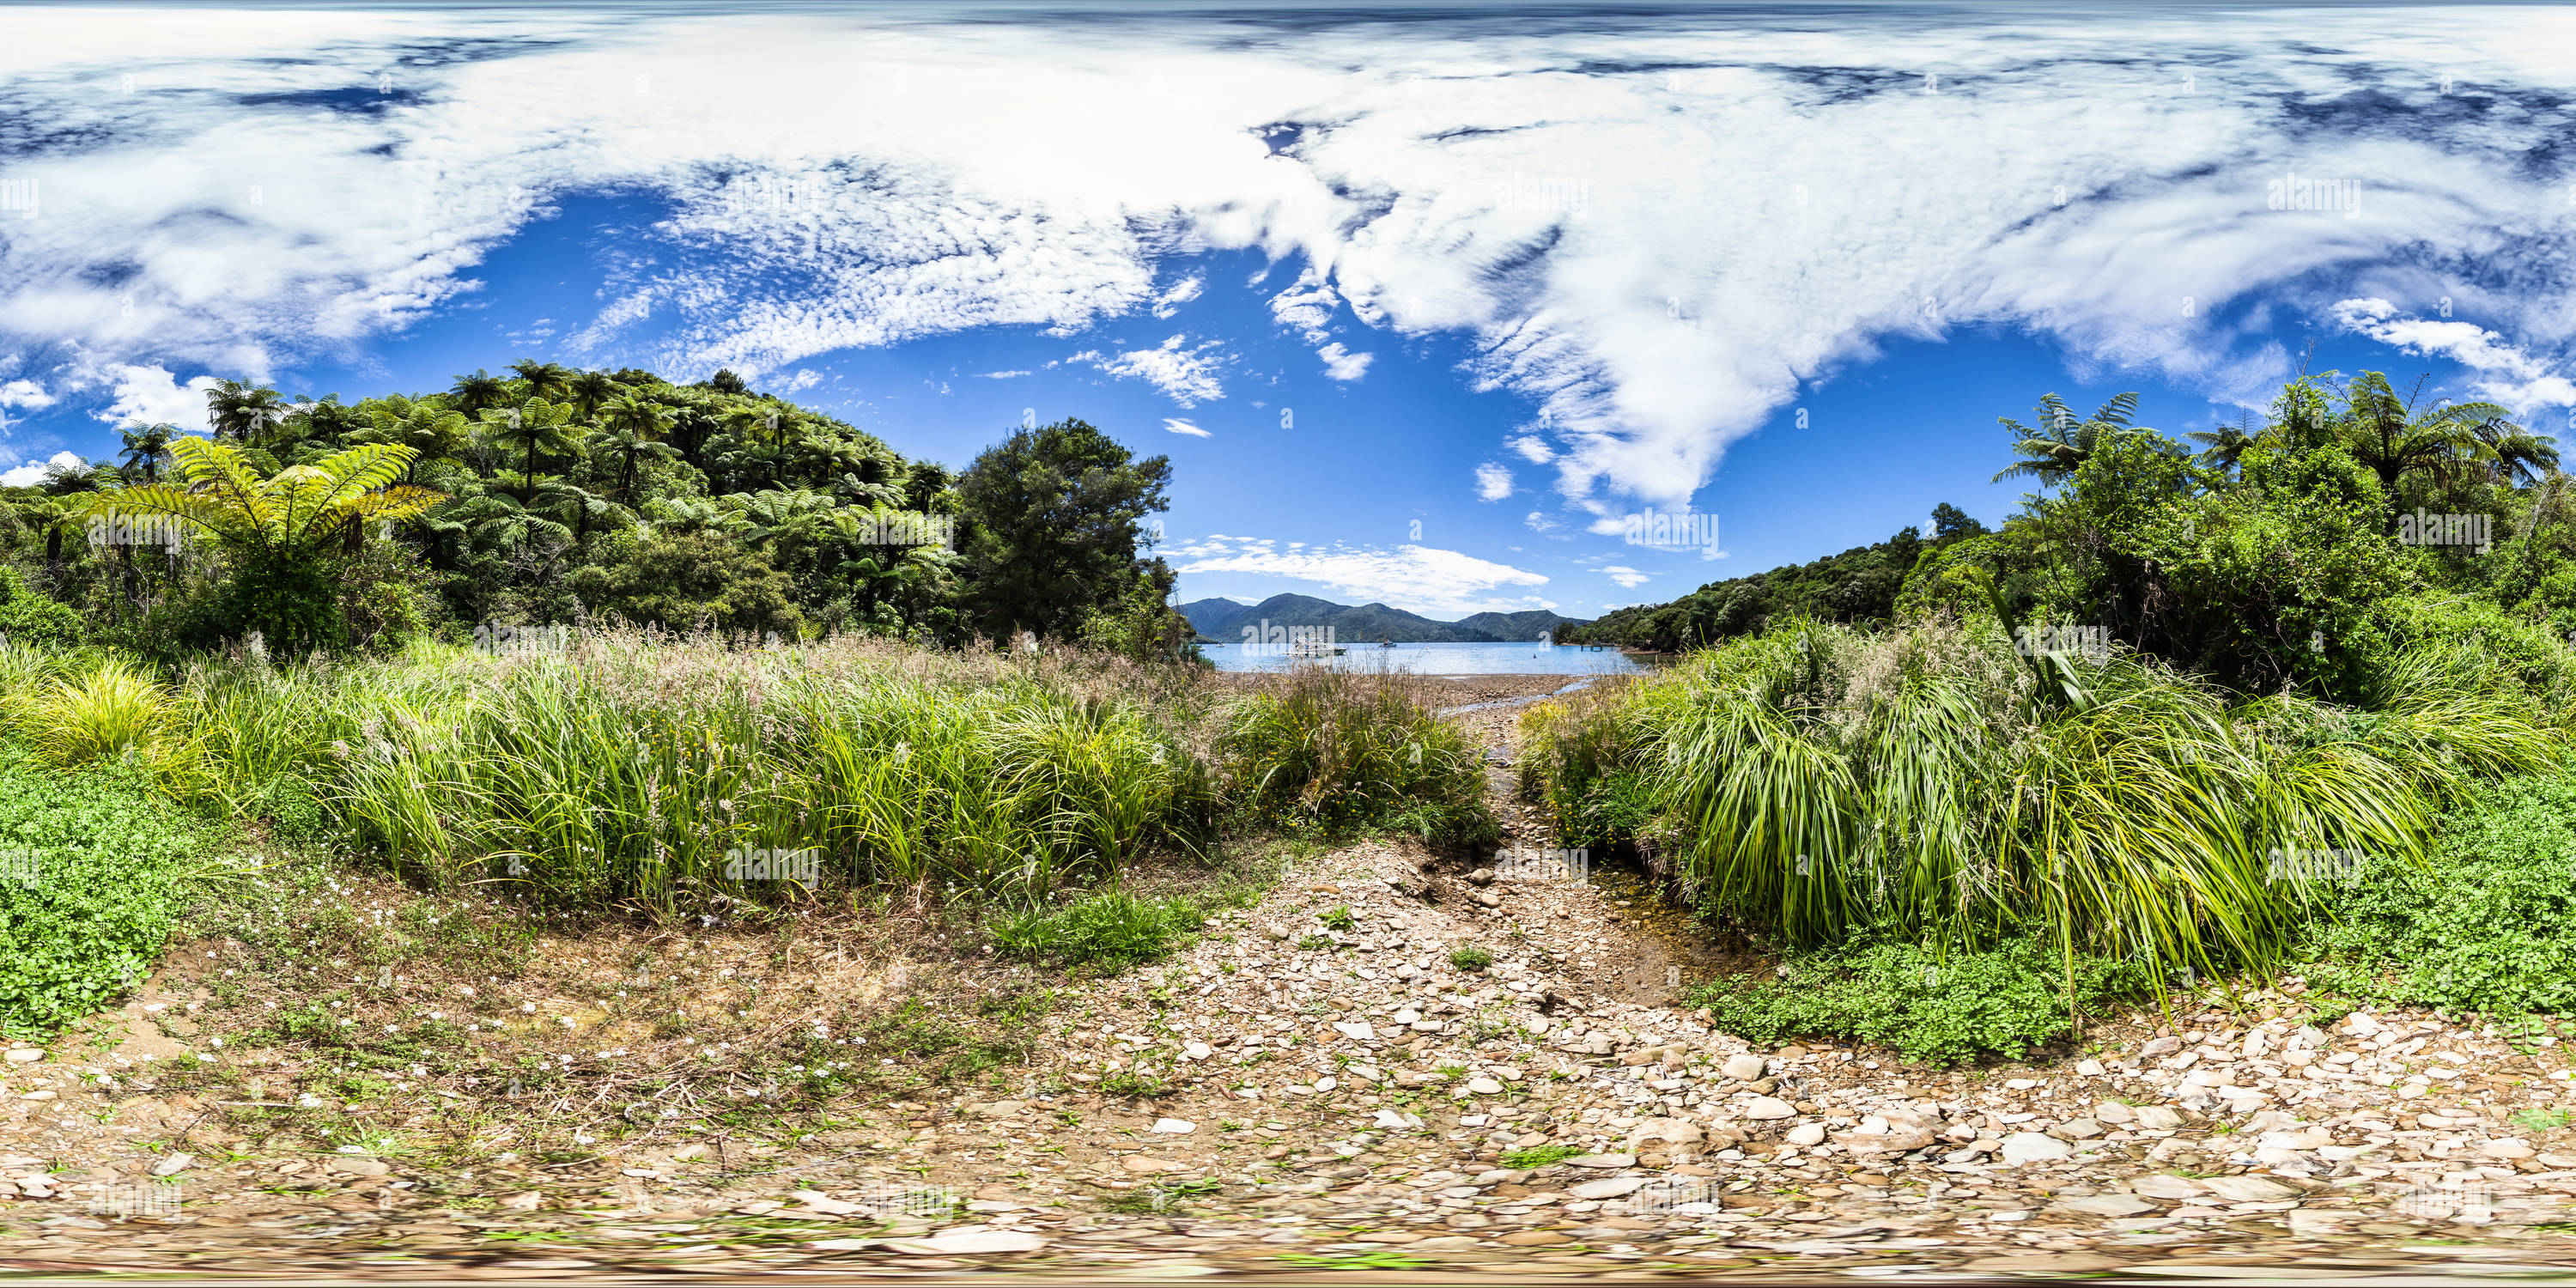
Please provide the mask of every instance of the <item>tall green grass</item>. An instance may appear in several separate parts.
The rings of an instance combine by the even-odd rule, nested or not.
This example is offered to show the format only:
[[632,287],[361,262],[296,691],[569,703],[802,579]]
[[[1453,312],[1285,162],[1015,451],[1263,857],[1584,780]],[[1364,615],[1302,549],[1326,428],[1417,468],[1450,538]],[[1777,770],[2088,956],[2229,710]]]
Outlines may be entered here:
[[2280,697],[2232,706],[2221,692],[2132,653],[2023,666],[1999,631],[1933,623],[1882,635],[1793,622],[1703,653],[1627,691],[1611,711],[1531,713],[1524,729],[1548,743],[1524,785],[1566,829],[1622,777],[1644,784],[1646,843],[1666,845],[1695,899],[1805,950],[1832,946],[1868,933],[1945,948],[1974,949],[2041,935],[2070,963],[2082,956],[2127,961],[2160,973],[2278,963],[2331,895],[2279,852],[2349,851],[2417,863],[2440,810],[2477,781],[2553,761],[2563,738],[2522,689],[2459,652],[2418,652],[2392,670],[2377,708],[2351,712]]
[[39,744],[115,749],[138,721],[203,760],[183,790],[241,814],[306,800],[349,842],[432,889],[490,886],[551,905],[682,914],[733,901],[773,902],[781,885],[741,879],[740,853],[816,850],[824,884],[937,883],[1018,896],[1101,879],[1148,852],[1195,850],[1209,842],[1216,811],[1206,762],[1174,731],[1194,728],[1207,703],[1166,673],[1085,655],[932,655],[860,641],[781,649],[741,649],[716,640],[594,633],[558,655],[487,656],[424,643],[388,661],[281,668],[255,656],[203,661],[166,691],[118,660],[74,660],[49,670],[29,664],[12,719]]
[[1469,845],[1488,843],[1500,833],[1486,800],[1481,754],[1461,729],[1434,714],[1417,679],[1404,672],[1345,671],[1322,667],[1297,667],[1240,696],[1222,715],[1218,748],[1225,760],[1228,794],[1259,817],[1335,838],[1372,830],[1409,831],[1434,842]]

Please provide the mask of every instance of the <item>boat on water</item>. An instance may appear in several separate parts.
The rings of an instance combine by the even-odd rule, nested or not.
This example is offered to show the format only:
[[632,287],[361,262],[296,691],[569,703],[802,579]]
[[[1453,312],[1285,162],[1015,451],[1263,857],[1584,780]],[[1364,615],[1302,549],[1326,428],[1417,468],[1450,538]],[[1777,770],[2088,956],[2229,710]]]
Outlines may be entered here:
[[1287,656],[1293,659],[1330,657],[1343,655],[1348,650],[1321,641],[1313,640],[1298,640],[1289,644]]

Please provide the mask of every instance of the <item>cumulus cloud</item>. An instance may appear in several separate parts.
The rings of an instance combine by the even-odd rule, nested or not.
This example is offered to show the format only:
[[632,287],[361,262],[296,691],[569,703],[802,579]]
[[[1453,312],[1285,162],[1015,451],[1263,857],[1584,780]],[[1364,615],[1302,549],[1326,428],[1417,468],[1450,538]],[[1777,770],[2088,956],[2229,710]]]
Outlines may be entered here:
[[1496,463],[1486,462],[1478,465],[1475,470],[1477,496],[1481,501],[1492,502],[1501,500],[1509,496],[1514,489],[1513,476],[1509,470]]
[[1094,349],[1078,353],[1066,360],[1095,366],[1116,377],[1145,379],[1184,408],[1194,407],[1198,402],[1221,399],[1225,396],[1216,375],[1224,357],[1220,341],[1209,341],[1185,348],[1187,336],[1175,334],[1157,348],[1106,356]]
[[42,408],[53,405],[58,399],[44,390],[42,386],[32,380],[16,379],[0,384],[0,408],[12,409],[29,408]]
[[1556,459],[1557,452],[1542,439],[1534,435],[1524,435],[1507,440],[1506,446],[1533,464],[1548,464]]
[[1350,352],[1338,341],[1322,345],[1316,352],[1325,365],[1327,376],[1335,381],[1348,382],[1362,378],[1373,359],[1373,354]]
[[1652,575],[1632,568],[1618,565],[1608,565],[1599,570],[1623,589],[1631,589],[1650,579]]
[[105,409],[94,413],[95,419],[117,425],[169,423],[185,430],[210,430],[207,392],[217,384],[215,376],[198,376],[182,386],[167,367],[109,363],[103,370],[104,378],[112,384],[113,400]]
[[1508,587],[1545,585],[1549,579],[1541,574],[1453,551],[1408,544],[1390,548],[1336,543],[1314,545],[1265,539],[1213,536],[1171,549],[1179,573],[1250,573],[1312,583],[1342,597],[1378,600],[1418,614],[1458,616],[1483,611],[1516,611],[1533,605],[1518,600],[1493,598],[1491,592]]
[[[1469,12],[1418,22],[1335,17],[1259,30],[1140,13],[1117,25],[827,11],[664,15],[645,25],[603,9],[171,11],[143,29],[70,7],[13,12],[9,114],[46,127],[11,158],[11,175],[43,183],[43,218],[0,220],[0,339],[78,348],[104,361],[258,373],[283,354],[342,350],[409,326],[477,290],[476,265],[573,196],[643,193],[660,212],[619,232],[601,305],[560,337],[568,359],[759,374],[826,352],[999,325],[1063,334],[1179,306],[1167,259],[1232,251],[1299,268],[1270,310],[1343,380],[1361,374],[1349,329],[1463,340],[1469,379],[1538,403],[1557,487],[1577,504],[1685,504],[1728,447],[1805,385],[1894,341],[2004,326],[2053,340],[2079,363],[2152,371],[2235,398],[2284,372],[2288,358],[2228,306],[2317,315],[2356,296],[2420,314],[2445,293],[2499,339],[2420,333],[2422,352],[2554,362],[2576,338],[2563,177],[2527,162],[2557,144],[2556,92],[2576,13],[2526,8],[2505,24],[2387,8],[2012,18],[2010,42],[1985,23],[1887,11],[1860,23],[1678,12],[1580,28]],[[2354,214],[2270,209],[2266,185],[2293,172],[2356,185]],[[2488,111],[2465,112],[2428,83],[2425,66],[2475,67]],[[1179,400],[1215,397],[1214,373],[1152,358]],[[2509,363],[2484,370],[2498,387],[2546,402],[2560,387]],[[157,93],[100,96],[94,86],[126,73]]]
[[64,451],[43,462],[29,461],[20,466],[0,473],[0,487],[28,487],[41,483],[53,468],[77,469],[85,465],[82,458],[70,451]]
[[2576,405],[2576,386],[2552,369],[2555,364],[2541,360],[2490,331],[2464,321],[2438,320],[2404,315],[2388,300],[2370,298],[2341,300],[2331,312],[2336,322],[2346,329],[2413,354],[2445,357],[2480,374],[2469,382],[2481,399],[2499,403],[2526,415],[2542,408]]
[[1211,432],[1184,418],[1165,418],[1163,423],[1168,432],[1202,438],[1212,437]]

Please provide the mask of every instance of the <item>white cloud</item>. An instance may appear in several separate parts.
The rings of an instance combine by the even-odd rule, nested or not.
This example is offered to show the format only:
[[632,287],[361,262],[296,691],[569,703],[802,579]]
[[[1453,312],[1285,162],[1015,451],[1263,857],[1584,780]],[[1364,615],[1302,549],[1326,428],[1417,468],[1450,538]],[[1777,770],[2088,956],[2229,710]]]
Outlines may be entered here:
[[2576,405],[2576,384],[2552,371],[2552,364],[2532,356],[2495,333],[2464,321],[2445,321],[2402,315],[2387,299],[2347,299],[2336,304],[2331,315],[2344,328],[2413,354],[2445,357],[2481,374],[2470,383],[2481,399],[2499,403],[2525,415],[2543,408]]
[[782,381],[772,386],[777,393],[793,393],[820,384],[824,378],[821,372],[811,369],[798,369]]
[[1326,328],[1341,300],[1316,267],[1309,264],[1291,286],[1273,296],[1270,305],[1274,318],[1282,325],[1298,329],[1308,343],[1320,345],[1330,340],[1330,333]]
[[42,482],[52,467],[79,468],[85,464],[84,460],[72,452],[64,451],[43,462],[29,461],[21,466],[0,473],[0,487],[29,487]]
[[1542,439],[1534,435],[1524,435],[1507,440],[1506,446],[1533,464],[1548,464],[1556,459],[1556,452]]
[[1159,319],[1166,319],[1176,315],[1179,306],[1196,299],[1203,293],[1205,278],[1201,275],[1192,275],[1172,287],[1157,298],[1151,310],[1152,315]]
[[1375,356],[1368,353],[1353,353],[1337,342],[1325,344],[1316,351],[1324,363],[1327,376],[1335,381],[1348,382],[1361,379]]
[[1001,380],[1024,377],[1033,374],[1027,370],[1003,370],[985,373],[976,373],[974,378]]
[[[2152,371],[2235,398],[2287,370],[2287,357],[2228,306],[2258,300],[2273,317],[2371,297],[2420,313],[2444,293],[2500,338],[2482,348],[2443,332],[2415,343],[2492,360],[2495,387],[2547,401],[2560,389],[2500,356],[2549,364],[2576,342],[2563,177],[2527,162],[2558,142],[2554,102],[2576,14],[2534,7],[2490,23],[2421,7],[2033,18],[1958,21],[1890,10],[1862,22],[1673,14],[1593,26],[1513,24],[1473,12],[1408,24],[1334,20],[1259,30],[1145,13],[1112,29],[1038,18],[1001,22],[850,10],[671,14],[643,26],[605,10],[169,10],[144,30],[74,6],[12,12],[11,117],[45,125],[43,149],[10,160],[44,187],[42,219],[0,219],[0,340],[75,346],[103,361],[257,373],[283,353],[334,352],[404,327],[469,294],[491,249],[580,194],[647,192],[668,217],[621,229],[600,309],[565,322],[564,356],[687,370],[779,371],[818,353],[1002,325],[1066,334],[1175,305],[1166,259],[1238,251],[1298,272],[1272,316],[1320,351],[1335,325],[1464,339],[1471,378],[1543,406],[1558,488],[1579,502],[1615,493],[1674,507],[1794,391],[1897,340],[1989,327],[2039,335],[2081,364]],[[2358,216],[2267,209],[2265,183],[2289,171],[2360,185]],[[2496,111],[2463,112],[2426,82],[2425,66],[2472,67]],[[329,99],[389,67],[396,93],[365,111]],[[130,70],[153,93],[101,96],[94,87]],[[471,38],[471,58],[410,57]]]
[[1652,575],[1632,568],[1618,565],[1608,565],[1599,570],[1623,589],[1631,589],[1650,579]]
[[1183,418],[1164,418],[1164,426],[1169,432],[1202,438],[1211,437],[1211,432],[1194,424],[1190,420]]
[[106,409],[93,413],[95,419],[116,425],[169,423],[185,430],[204,431],[210,429],[206,393],[218,383],[214,376],[199,376],[181,386],[167,367],[109,363],[101,373],[112,384],[114,400]]
[[1132,351],[1111,357],[1094,350],[1077,353],[1065,361],[1091,364],[1114,376],[1145,379],[1185,409],[1204,401],[1223,399],[1224,394],[1215,374],[1225,355],[1219,341],[1207,341],[1193,347],[1185,347],[1187,336],[1175,334],[1156,349]]
[[1478,464],[1475,470],[1476,487],[1479,500],[1489,502],[1498,501],[1511,495],[1514,487],[1513,476],[1509,470],[1492,461]]
[[15,379],[0,384],[0,408],[14,409],[23,408],[42,408],[53,405],[59,399],[47,393],[37,382],[25,379]]
[[1341,597],[1381,601],[1417,614],[1458,616],[1481,611],[1513,611],[1530,605],[1489,595],[1505,587],[1545,585],[1547,576],[1453,551],[1408,544],[1392,548],[1334,543],[1317,545],[1214,536],[1170,550],[1180,573],[1251,573],[1313,583]]
[[1558,529],[1563,525],[1541,511],[1532,511],[1525,516],[1524,521],[1525,525],[1535,532],[1545,533]]

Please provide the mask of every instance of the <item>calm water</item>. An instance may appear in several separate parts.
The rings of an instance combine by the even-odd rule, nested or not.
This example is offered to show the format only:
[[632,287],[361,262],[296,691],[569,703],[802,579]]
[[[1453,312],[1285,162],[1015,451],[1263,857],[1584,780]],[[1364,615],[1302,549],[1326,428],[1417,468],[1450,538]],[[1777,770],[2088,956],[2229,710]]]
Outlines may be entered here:
[[1580,675],[1641,673],[1650,667],[1614,650],[1528,643],[1423,643],[1384,648],[1373,645],[1343,645],[1347,652],[1331,659],[1289,659],[1280,645],[1257,649],[1249,656],[1241,643],[1200,646],[1203,654],[1221,671],[1282,671],[1295,664],[1331,665],[1345,670],[1401,669],[1424,675],[1511,674],[1557,674]]

